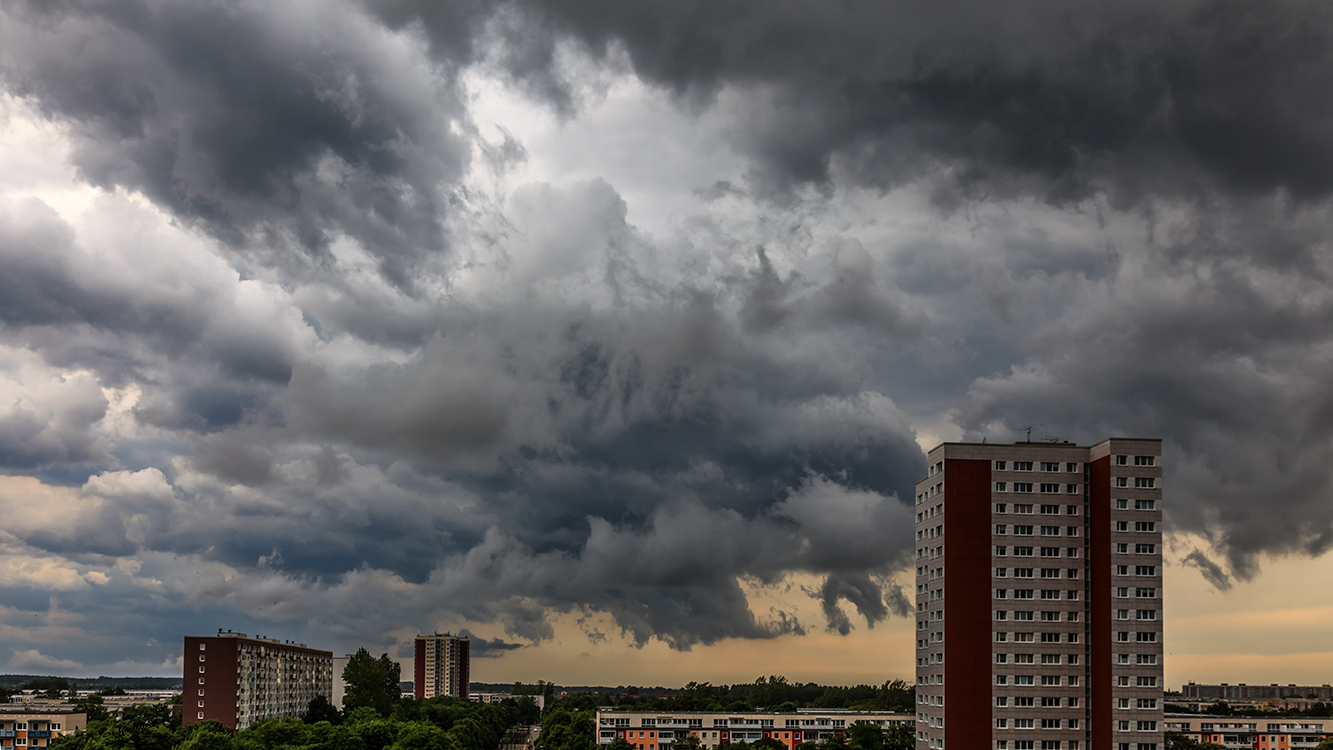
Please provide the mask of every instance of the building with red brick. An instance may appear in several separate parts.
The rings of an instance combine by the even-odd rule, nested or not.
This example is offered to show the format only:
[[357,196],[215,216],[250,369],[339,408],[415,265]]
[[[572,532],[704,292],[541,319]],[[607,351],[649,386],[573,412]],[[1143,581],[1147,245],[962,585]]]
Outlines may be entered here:
[[917,750],[1013,750],[1163,750],[1162,479],[1160,439],[1111,439],[1089,447],[1064,442],[999,444],[945,443],[929,452],[927,477],[916,486],[916,571]]
[[470,677],[470,641],[465,637],[437,633],[429,636],[417,636],[415,642],[413,691],[417,699],[445,696],[468,698],[468,685]]
[[219,631],[216,636],[184,637],[184,654],[182,723],[215,720],[232,729],[239,730],[263,719],[297,717],[306,711],[311,700],[318,696],[332,700],[332,653],[310,648],[304,644],[263,637],[249,638],[245,634]]

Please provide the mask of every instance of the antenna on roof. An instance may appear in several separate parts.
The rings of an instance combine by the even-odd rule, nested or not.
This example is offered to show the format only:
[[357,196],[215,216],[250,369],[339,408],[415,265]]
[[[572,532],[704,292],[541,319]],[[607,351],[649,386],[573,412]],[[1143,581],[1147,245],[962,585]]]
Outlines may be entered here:
[[1031,443],[1031,432],[1034,427],[1041,426],[1045,426],[1042,424],[1031,424],[1026,427],[1026,442]]

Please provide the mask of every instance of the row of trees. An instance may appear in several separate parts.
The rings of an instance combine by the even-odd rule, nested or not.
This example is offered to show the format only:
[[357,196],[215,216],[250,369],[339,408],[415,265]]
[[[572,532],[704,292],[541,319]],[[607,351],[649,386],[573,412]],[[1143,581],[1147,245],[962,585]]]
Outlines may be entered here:
[[[344,714],[324,700],[317,711],[314,703],[301,719],[264,720],[235,733],[216,722],[198,722],[181,727],[166,704],[126,708],[122,719],[111,717],[90,721],[86,731],[51,740],[51,750],[494,750],[523,713],[518,701],[511,700],[498,704],[482,704],[454,698],[438,698],[423,700],[405,699],[394,702],[387,717],[371,706],[357,707]],[[536,707],[527,699],[531,711]]]
[[820,685],[816,683],[789,683],[784,676],[758,677],[753,683],[714,686],[710,683],[691,682],[678,694],[660,698],[640,696],[637,690],[628,690],[623,694],[596,693],[593,706],[614,706],[628,710],[713,711],[794,710],[798,708],[845,708],[855,710],[878,710],[910,713],[915,710],[915,687],[904,680],[890,680],[879,686],[861,685],[848,687]]

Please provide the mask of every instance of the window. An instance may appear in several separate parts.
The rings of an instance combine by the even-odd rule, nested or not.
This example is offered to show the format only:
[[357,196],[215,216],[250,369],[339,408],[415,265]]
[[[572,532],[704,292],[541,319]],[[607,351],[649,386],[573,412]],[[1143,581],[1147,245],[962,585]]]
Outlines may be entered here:
[[1033,533],[1033,526],[1027,525],[1015,525],[1012,532],[1016,535],[1024,535],[1031,536]]
[[1033,547],[1019,547],[1017,546],[1013,548],[1013,556],[1024,556],[1029,557],[1033,556]]
[[1033,470],[1033,463],[1030,461],[1022,462],[1024,461],[1014,461],[1014,471],[1027,471],[1029,472]]
[[1130,709],[1130,699],[1126,698],[1117,698],[1117,708],[1122,709]]
[[[1061,656],[1058,654],[1042,654],[1040,663],[1048,665],[1053,664],[1057,665],[1061,663]],[[1048,699],[1043,699],[1043,706],[1047,705],[1046,700]],[[1055,705],[1059,706],[1057,697]]]
[[1008,658],[1007,654],[1000,653],[995,655],[995,660],[997,664],[1003,664],[1007,663]]
[[1075,484],[1066,484],[1066,494],[1078,494],[1079,490],[1079,485]]
[[1060,527],[1056,526],[1041,526],[1041,536],[1060,536]]
[[1033,633],[1020,633],[1014,633],[1014,642],[1033,642],[1034,640]]
[[1156,576],[1156,566],[1135,566],[1135,575],[1142,576]]
[[1120,620],[1129,620],[1129,610],[1125,609],[1118,609],[1116,617]]
[[1140,532],[1151,532],[1155,531],[1155,522],[1135,522],[1135,531]]
[[1014,685],[1025,685],[1030,686],[1034,684],[1034,677],[1031,675],[1014,675]]
[[1056,472],[1060,471],[1060,466],[1059,462],[1040,462],[1040,470],[1044,472]]
[[1134,466],[1146,466],[1150,467],[1155,465],[1155,456],[1134,456]]
[[199,679],[199,684],[201,685],[205,684],[205,678],[201,677]]
[[205,660],[205,655],[201,654],[199,657],[199,661],[202,662],[206,661]]
[[1002,471],[1006,470],[1006,461],[995,461],[994,466],[995,470]]
[[1157,725],[1157,721],[1137,721],[1137,729],[1140,731],[1156,731]]
[[1123,598],[1127,598],[1129,595],[1129,591],[1128,587],[1117,587],[1115,590],[1117,597]]
[[1124,521],[1116,521],[1115,524],[1115,530],[1119,532],[1123,532],[1128,531],[1128,522]]
[[997,546],[995,549],[995,554],[998,556],[1007,556],[1007,546]]
[[1041,707],[1060,707],[1061,703],[1061,699],[1058,697],[1041,697]]
[[1116,554],[1128,554],[1128,543],[1116,543]]
[[999,535],[1003,535],[1007,534],[1007,525],[1001,524],[995,526],[995,534]]
[[1067,569],[1067,579],[1077,579],[1080,577],[1080,573],[1079,569]]
[[205,668],[204,666],[200,666],[199,669],[199,673],[201,673],[201,674],[205,672]]
[[1039,492],[1046,494],[1056,494],[1060,492],[1060,485],[1057,483],[1041,483],[1039,486]]
[[1048,515],[1060,515],[1060,505],[1040,505],[1040,513]]
[[1008,699],[1007,697],[996,697],[996,707],[1007,707]]
[[1121,687],[1128,687],[1130,684],[1130,680],[1129,676],[1122,676],[1117,676],[1117,685]]
[[1127,477],[1115,477],[1113,486],[1117,488],[1126,488],[1129,486]]
[[1014,577],[1019,578],[1033,578],[1033,569],[1025,568],[1013,568]]
[[1043,675],[1041,678],[1041,685],[1046,686],[1058,686],[1061,684],[1061,680],[1060,676],[1050,675]]
[[1001,568],[995,568],[995,577],[1007,577],[1008,572],[1008,568]]
[[1067,657],[1067,663],[1073,665],[1078,664],[1080,659],[1080,655],[1076,654],[1069,654]]
[[995,724],[996,728],[1001,729],[1007,728],[1008,719],[995,719]]
[[206,643],[200,643],[199,646],[199,650],[202,651],[206,650]]
[[1156,550],[1156,544],[1135,544],[1135,552],[1138,554],[1155,554]]
[[1157,632],[1139,632],[1135,634],[1137,642],[1146,643],[1155,643],[1157,640]]
[[1067,557],[1074,558],[1078,558],[1080,555],[1079,548],[1075,547],[1068,547],[1067,550]]
[[1128,632],[1121,631],[1116,633],[1116,640],[1119,642],[1127,642],[1130,640]]
[[204,719],[204,714],[202,711],[197,713],[197,718],[201,720]]
[[1078,471],[1078,463],[1069,462],[1071,463],[1066,463],[1066,473],[1074,473]]
[[1033,599],[1033,590],[1023,590],[1016,589],[1014,592],[1014,599]]
[[1066,508],[1066,514],[1068,515],[1075,516],[1079,515],[1079,506],[1075,505],[1067,505]]
[[999,503],[995,506],[997,514],[1005,514],[1007,511],[1007,504],[1003,503]]
[[[1061,721],[1058,719],[1041,719],[1041,728],[1046,729],[1059,729],[1061,725]],[[1058,698],[1057,701],[1058,706]]]
[[998,621],[1003,621],[1007,619],[1007,611],[1003,610],[997,610],[995,613],[995,619]]
[[1144,664],[1153,665],[1157,664],[1157,654],[1136,654],[1136,664]]
[[1128,499],[1115,499],[1115,505],[1116,509],[1128,509]]
[[1080,643],[1080,634],[1076,633],[1068,633],[1067,636],[1067,641],[1070,643]]
[[1155,510],[1155,500],[1135,500],[1135,510]]
[[1013,484],[1013,491],[1016,493],[1033,493],[1033,483],[1019,483],[1017,482]]
[[1157,610],[1136,610],[1136,620],[1157,620]]
[[[1007,492],[1007,482],[995,482],[995,492]],[[998,512],[1004,512],[1002,509]]]
[[1028,707],[1034,707],[1034,698],[1030,697],[1014,697],[1014,706],[1019,708]]
[[1059,579],[1061,576],[1061,569],[1055,568],[1043,568],[1041,571],[1041,578],[1048,579]]
[[1061,591],[1057,590],[1042,590],[1040,598],[1043,600],[1059,600]]
[[1116,575],[1123,576],[1129,576],[1129,566],[1125,565],[1115,565]]
[[1042,557],[1060,557],[1060,548],[1056,547],[1042,547],[1040,551]]
[[1033,613],[1029,611],[1014,611],[1014,620],[1019,621],[1033,621]]
[[1003,632],[998,632],[1000,633],[996,633],[996,642],[1007,642],[1007,638],[1008,634]]
[[1014,654],[1014,663],[1019,664],[1034,664],[1034,655],[1030,654]]
[[1149,477],[1136,477],[1133,485],[1137,488],[1155,488],[1155,478]]
[[1033,514],[1033,506],[1030,504],[1016,504],[1014,507],[1014,512],[1018,514]]
[[1006,589],[996,589],[995,594],[995,599],[1006,599],[1008,593]]
[[1128,456],[1122,455],[1115,455],[1114,458],[1114,465],[1128,465]]
[[1137,701],[1137,708],[1144,709],[1155,709],[1157,706],[1157,699],[1147,698],[1139,698]]
[[1008,684],[1007,677],[1006,675],[996,675],[996,685],[1004,686]]
[[1080,535],[1080,531],[1079,527],[1073,526],[1069,526],[1066,530],[1066,535],[1070,537],[1076,537]]
[[204,706],[204,701],[200,700],[199,702],[198,700],[198,708],[203,708]]

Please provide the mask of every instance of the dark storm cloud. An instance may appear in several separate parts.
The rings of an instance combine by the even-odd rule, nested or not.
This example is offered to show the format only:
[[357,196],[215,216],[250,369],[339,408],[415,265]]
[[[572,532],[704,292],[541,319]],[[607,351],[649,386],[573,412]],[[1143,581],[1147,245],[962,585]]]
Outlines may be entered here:
[[506,653],[526,647],[524,644],[505,641],[499,638],[488,639],[471,633],[466,629],[461,629],[458,634],[469,639],[469,656],[481,658],[493,658],[502,656]]
[[[319,15],[243,2],[196,5],[125,1],[18,5],[5,11],[3,33],[8,51],[3,72],[11,90],[34,99],[43,110],[71,125],[74,164],[92,184],[140,190],[157,203],[237,247],[250,247],[253,260],[294,268],[327,265],[329,244],[342,234],[357,239],[378,261],[384,275],[405,288],[421,259],[446,247],[442,219],[454,183],[468,162],[467,124],[444,67],[427,65],[412,57],[409,40],[389,35],[343,4],[324,5]],[[277,254],[285,246],[304,252]]]
[[[1333,11],[1320,4],[1176,3],[1023,2],[1000,5],[969,2],[869,2],[821,4],[751,0],[620,3],[607,0],[518,0],[503,6],[510,71],[563,111],[570,107],[569,82],[552,81],[551,37],[574,39],[599,56],[623,49],[640,78],[675,92],[697,106],[728,86],[753,94],[737,117],[736,144],[755,158],[754,176],[760,189],[781,190],[804,183],[824,184],[836,168],[871,186],[894,187],[931,172],[943,173],[938,200],[947,205],[974,196],[1024,193],[1059,202],[1079,200],[1108,187],[1130,202],[1145,192],[1195,190],[1215,184],[1246,193],[1281,188],[1304,197],[1324,196],[1333,186],[1333,96],[1324,84],[1333,70]],[[440,3],[371,3],[387,18],[416,18],[446,49],[457,49],[458,19],[438,10]]]

